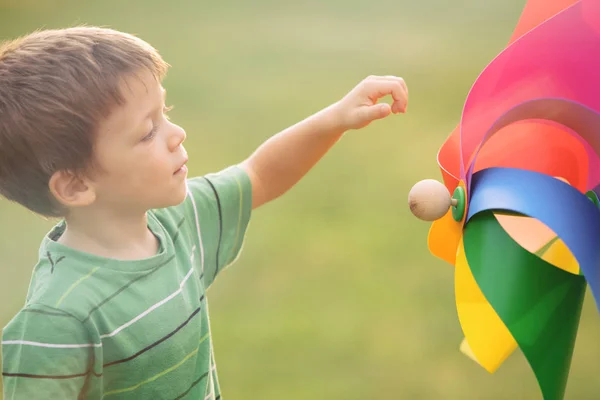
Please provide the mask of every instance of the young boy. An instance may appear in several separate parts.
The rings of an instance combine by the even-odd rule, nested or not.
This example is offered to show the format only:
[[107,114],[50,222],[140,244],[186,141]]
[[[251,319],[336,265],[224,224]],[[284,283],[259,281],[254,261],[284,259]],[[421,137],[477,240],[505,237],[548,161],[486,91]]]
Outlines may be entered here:
[[[238,257],[252,210],[282,195],[301,179],[347,130],[362,128],[374,120],[407,110],[407,89],[401,77],[367,77],[339,101],[267,140],[246,160],[215,174],[187,179],[187,155],[182,144],[187,133],[168,119],[162,82],[168,67],[154,48],[134,36],[107,29],[80,27],[58,30],[40,31],[0,46],[0,194],[41,215],[61,219],[42,241],[24,306],[4,329],[2,339],[4,399],[221,399],[211,339],[206,291],[218,274]],[[391,106],[377,101],[389,94],[393,99]]]

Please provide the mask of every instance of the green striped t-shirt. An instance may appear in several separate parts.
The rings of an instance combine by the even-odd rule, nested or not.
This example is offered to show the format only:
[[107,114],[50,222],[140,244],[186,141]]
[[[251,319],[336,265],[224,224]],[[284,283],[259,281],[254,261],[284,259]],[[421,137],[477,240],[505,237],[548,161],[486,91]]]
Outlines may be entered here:
[[3,330],[2,340],[4,400],[101,399],[111,400],[130,399],[184,399],[217,400],[221,398],[211,338],[206,291],[220,271],[233,262],[240,252],[251,212],[251,182],[241,167],[234,166],[217,173],[188,180],[188,197],[178,206],[148,212],[148,227],[160,241],[159,253],[147,259],[134,261],[120,261],[79,252],[61,245],[55,240],[65,229],[64,223],[57,224],[40,245],[39,262],[34,269],[25,305]]

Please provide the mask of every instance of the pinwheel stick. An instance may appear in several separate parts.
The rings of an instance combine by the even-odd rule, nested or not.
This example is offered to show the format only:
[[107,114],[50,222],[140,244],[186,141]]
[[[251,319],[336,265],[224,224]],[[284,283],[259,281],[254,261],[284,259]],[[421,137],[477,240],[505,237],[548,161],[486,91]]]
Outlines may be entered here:
[[408,196],[408,201],[409,207],[413,215],[422,220],[427,221],[434,221],[443,217],[449,211],[450,207],[457,207],[459,202],[456,198],[452,198],[446,187],[441,183],[433,179],[425,179],[415,184],[411,189]]

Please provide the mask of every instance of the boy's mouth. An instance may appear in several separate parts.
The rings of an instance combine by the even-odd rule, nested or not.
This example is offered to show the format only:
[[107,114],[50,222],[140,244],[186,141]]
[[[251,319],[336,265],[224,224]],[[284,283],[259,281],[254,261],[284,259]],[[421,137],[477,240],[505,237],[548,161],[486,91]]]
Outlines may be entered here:
[[183,173],[187,173],[187,168],[186,164],[188,160],[187,157],[186,158],[182,164],[173,174],[175,175]]

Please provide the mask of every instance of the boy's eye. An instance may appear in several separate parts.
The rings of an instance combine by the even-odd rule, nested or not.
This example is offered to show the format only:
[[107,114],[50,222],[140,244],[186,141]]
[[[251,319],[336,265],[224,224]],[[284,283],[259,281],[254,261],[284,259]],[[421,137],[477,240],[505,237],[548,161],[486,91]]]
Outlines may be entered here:
[[[141,141],[144,142],[151,140],[155,135],[155,134],[158,129],[160,124],[155,124],[152,129],[147,135],[143,137]],[[169,119],[167,113],[173,109],[173,106],[164,106],[163,109],[163,114],[166,119]]]
[[158,127],[155,125],[154,125],[151,131],[145,136],[142,139],[143,142],[151,140],[154,136]]
[[148,134],[142,138],[142,142],[146,142],[153,139],[156,132],[158,129],[158,125],[153,125],[152,128]]

